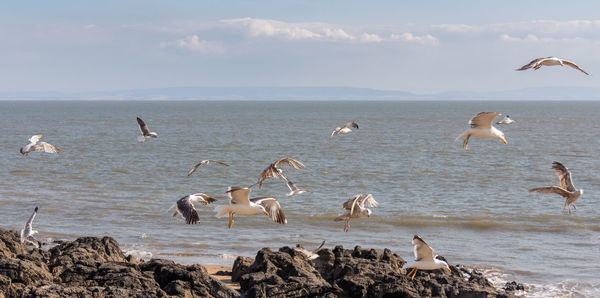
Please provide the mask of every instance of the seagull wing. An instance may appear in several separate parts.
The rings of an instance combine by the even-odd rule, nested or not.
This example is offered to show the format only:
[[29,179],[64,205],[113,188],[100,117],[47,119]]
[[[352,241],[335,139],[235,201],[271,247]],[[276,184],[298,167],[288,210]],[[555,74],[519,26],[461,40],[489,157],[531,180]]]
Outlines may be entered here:
[[250,199],[252,202],[263,206],[273,221],[280,224],[284,224],[288,222],[283,211],[279,203],[275,198],[267,197],[259,197]]
[[36,206],[33,213],[32,214],[29,219],[26,223],[24,227],[25,232],[25,236],[30,236],[30,234],[33,229],[32,225],[35,218],[37,214],[38,208],[37,206]]
[[187,224],[195,224],[199,221],[199,217],[197,212],[191,200],[191,195],[190,197],[189,195],[182,198],[177,201],[177,208],[182,214],[185,219]]
[[361,207],[368,207],[366,208],[377,207],[378,205],[378,204],[374,199],[372,194],[368,194],[362,198],[360,204]]
[[579,66],[572,62],[567,60],[562,59],[563,64],[564,64],[580,71],[586,74],[587,75],[589,75],[589,73],[588,73],[579,67]]
[[532,60],[532,61],[518,69],[515,70],[520,71],[526,70],[530,68],[534,67],[541,62],[541,61],[547,59],[545,58],[539,58]]
[[207,160],[210,162],[214,162],[224,166],[230,166],[230,165],[222,161],[214,160]]
[[29,138],[29,141],[31,145],[33,145],[37,143],[43,136],[42,134],[38,134],[36,135],[35,135]]
[[349,211],[349,215],[352,215],[354,212],[354,210],[360,208],[359,204],[361,197],[362,199],[362,194],[357,194],[343,203],[343,208]]
[[212,203],[216,201],[217,200],[203,193],[194,193],[196,194],[192,194],[190,199],[194,201],[195,202],[200,202],[204,204],[207,204]]
[[570,170],[561,163],[554,161],[553,164],[552,168],[554,169],[558,176],[560,180],[561,186],[562,188],[568,190],[566,191],[572,192],[576,191],[576,189],[573,184]]
[[358,124],[354,121],[352,121],[347,123],[346,123],[345,127],[352,127],[358,129],[359,129],[359,128]]
[[233,204],[250,205],[249,196],[251,189],[247,188],[243,188],[230,186],[227,192],[230,198],[230,203]]
[[414,245],[414,249],[415,261],[419,261],[434,262],[434,258],[433,249],[424,242],[418,235],[414,235],[412,242]]
[[547,187],[542,187],[529,189],[529,192],[536,192],[545,194],[554,193],[558,194],[566,198],[570,197],[570,192],[558,186],[551,186]]
[[493,121],[496,117],[501,115],[500,113],[490,112],[480,112],[469,121],[468,124],[471,125],[471,128],[475,128],[479,127],[484,128],[491,128],[492,126]]
[[262,188],[262,184],[265,179],[272,178],[280,178],[284,177],[279,169],[276,168],[275,164],[271,164],[266,168],[264,169],[259,178],[256,184],[258,184],[260,189],[261,186]]
[[290,158],[282,158],[275,162],[274,165],[277,169],[278,168],[286,166],[293,167],[296,169],[302,169],[305,167],[300,161]]
[[200,166],[208,164],[209,162],[208,160],[204,160],[198,163],[188,172],[187,176],[189,176],[193,174]]
[[32,151],[41,152],[54,153],[58,153],[62,152],[61,150],[50,144],[45,142],[41,142],[31,147]]
[[144,136],[151,134],[147,126],[143,120],[141,118],[137,117],[137,121],[139,125],[141,131]]

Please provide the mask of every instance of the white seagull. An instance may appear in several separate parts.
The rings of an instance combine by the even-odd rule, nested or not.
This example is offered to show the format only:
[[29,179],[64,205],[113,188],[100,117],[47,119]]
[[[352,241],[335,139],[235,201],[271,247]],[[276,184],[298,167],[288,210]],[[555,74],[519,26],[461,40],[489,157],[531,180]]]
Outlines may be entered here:
[[33,244],[36,248],[40,248],[42,244],[41,243],[41,242],[36,239],[35,239],[33,235],[38,234],[38,230],[33,230],[32,224],[39,208],[36,206],[33,213],[32,214],[22,230],[20,232],[20,241],[21,243],[25,243],[25,242]]
[[140,117],[137,117],[137,121],[141,131],[142,135],[137,137],[138,142],[145,142],[146,139],[151,138],[156,138],[158,137],[158,133],[154,132],[150,132],[147,125],[145,123]]
[[228,227],[231,228],[234,222],[234,214],[258,214],[262,213],[270,217],[275,222],[281,224],[287,223],[287,220],[283,211],[279,203],[275,198],[269,197],[260,197],[249,199],[249,195],[252,189],[246,188],[234,187],[230,186],[227,192],[230,198],[230,205],[224,205],[216,206],[215,211],[218,218],[228,215],[229,219]]
[[282,170],[279,168],[286,166],[292,167],[296,169],[303,169],[304,165],[300,161],[290,158],[282,158],[271,164],[266,168],[264,169],[256,183],[248,187],[249,189],[258,184],[260,189],[264,180],[270,178],[281,178],[287,180],[287,179],[283,174]]
[[28,155],[28,153],[33,152],[61,153],[60,152],[62,151],[56,147],[55,146],[45,142],[39,142],[40,140],[43,136],[42,134],[38,134],[33,136],[29,139],[29,143],[25,146],[20,148],[20,153],[23,155]]
[[561,163],[554,161],[552,167],[555,171],[559,178],[561,186],[554,186],[535,188],[529,189],[529,192],[548,193],[555,193],[560,195],[566,198],[565,203],[563,207],[563,211],[568,206],[569,210],[569,214],[571,214],[571,205],[576,209],[574,202],[580,198],[584,193],[583,189],[577,190],[573,184],[570,170]]
[[516,70],[521,71],[526,70],[532,68],[536,70],[543,66],[553,66],[558,65],[562,66],[566,65],[573,68],[578,70],[588,75],[590,75],[582,69],[577,65],[571,61],[555,57],[547,57],[543,58],[538,58],[533,60],[529,63]]
[[299,189],[295,184],[295,183],[285,177],[282,178],[287,181],[286,182],[286,183],[291,192],[286,195],[288,196],[292,196],[300,194],[307,192],[307,191],[303,189]]
[[205,204],[205,205],[216,201],[215,199],[203,193],[196,193],[189,195],[185,196],[178,200],[169,210],[176,208],[176,210],[173,215],[174,217],[180,213],[185,220],[187,224],[195,224],[199,221],[199,217],[197,212],[193,204],[199,202]]
[[224,166],[229,166],[229,164],[224,163],[226,162],[215,160],[202,160],[202,161],[198,163],[188,172],[187,176],[190,176],[201,166],[209,164],[211,162],[217,163]]
[[509,115],[506,115],[501,121],[497,122],[496,123],[496,124],[501,125],[505,125],[512,124],[516,122],[515,120],[511,119]]
[[365,196],[362,194],[358,194],[348,200],[343,204],[343,208],[346,209],[346,213],[342,215],[335,218],[335,221],[340,221],[344,220],[345,222],[344,232],[348,232],[350,228],[350,219],[353,218],[370,217],[372,212],[368,207],[377,207],[378,203],[373,198],[372,194],[368,194]]
[[463,142],[463,146],[467,151],[468,147],[468,142],[471,137],[488,138],[497,138],[501,140],[506,144],[508,144],[504,136],[504,133],[493,126],[493,121],[496,117],[501,115],[500,113],[488,112],[480,112],[469,121],[470,128],[457,137],[455,141],[459,140],[461,138],[465,137]]
[[302,246],[303,245],[297,244],[296,247],[293,249],[305,255],[309,260],[313,260],[319,257],[318,253],[317,252],[323,247],[326,242],[326,240],[323,240],[321,244],[317,248],[312,251],[309,251]]
[[334,135],[345,134],[352,132],[352,129],[349,127],[352,127],[358,129],[360,129],[359,128],[358,124],[354,121],[353,121],[346,123],[344,126],[340,127],[336,127],[331,134],[330,137],[333,137]]
[[438,256],[433,254],[434,250],[421,239],[418,235],[414,235],[412,242],[414,246],[414,251],[415,261],[407,262],[402,268],[403,271],[409,268],[413,269],[407,274],[412,276],[411,280],[413,280],[418,270],[431,270],[442,269],[444,268],[451,272],[448,263]]

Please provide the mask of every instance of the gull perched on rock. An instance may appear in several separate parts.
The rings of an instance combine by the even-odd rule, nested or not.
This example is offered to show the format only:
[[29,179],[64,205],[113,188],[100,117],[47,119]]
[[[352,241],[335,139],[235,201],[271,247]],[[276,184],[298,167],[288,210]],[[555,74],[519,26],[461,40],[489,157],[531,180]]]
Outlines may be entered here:
[[505,125],[512,124],[516,122],[515,120],[511,119],[509,115],[506,115],[501,121],[497,122],[496,123],[496,124],[501,125]]
[[563,211],[568,206],[569,210],[569,214],[571,214],[571,205],[576,209],[574,202],[580,198],[583,194],[583,189],[577,190],[573,184],[570,170],[561,163],[554,161],[552,167],[555,171],[559,178],[561,186],[554,186],[535,188],[529,189],[529,192],[548,193],[555,193],[560,195],[566,198],[565,203],[563,207]]
[[25,242],[33,244],[36,248],[40,248],[42,244],[41,242],[34,238],[33,234],[34,235],[38,233],[38,231],[33,229],[32,225],[38,210],[38,207],[36,206],[33,213],[32,214],[22,230],[20,232],[20,241],[21,243],[25,243]]
[[358,124],[354,121],[353,121],[346,123],[344,126],[340,127],[336,127],[332,133],[331,133],[330,137],[333,137],[334,135],[345,134],[352,132],[352,129],[349,127],[352,127],[358,129],[360,129],[359,128]]
[[264,180],[270,178],[281,178],[288,181],[286,177],[284,176],[282,171],[280,167],[288,166],[297,169],[303,169],[304,165],[300,161],[290,158],[282,158],[271,164],[266,168],[262,172],[257,182],[249,187],[250,188],[258,184],[260,189]]
[[297,244],[295,248],[292,248],[295,250],[305,255],[309,260],[313,260],[319,257],[319,256],[317,253],[324,245],[326,241],[327,240],[323,240],[321,244],[315,249],[313,251],[309,251],[299,244]]
[[590,75],[582,69],[577,65],[571,61],[555,57],[547,57],[543,58],[538,58],[533,60],[529,63],[516,70],[521,71],[526,70],[532,68],[536,70],[543,66],[553,66],[558,65],[562,66],[566,65],[573,68],[578,70],[588,75]]
[[463,146],[467,151],[468,147],[468,142],[471,137],[488,138],[497,138],[501,140],[506,144],[508,144],[504,136],[504,133],[493,126],[493,121],[496,117],[501,115],[500,113],[488,112],[480,112],[469,121],[470,128],[457,137],[456,141],[464,137]]
[[370,217],[372,212],[368,207],[377,207],[378,203],[373,198],[372,194],[368,194],[365,196],[362,194],[358,194],[348,200],[343,204],[343,208],[346,209],[346,213],[342,215],[335,218],[335,221],[340,221],[344,220],[345,222],[344,232],[348,232],[350,228],[350,219],[353,218]]
[[224,166],[229,166],[229,164],[224,163],[226,162],[215,160],[202,160],[202,161],[198,163],[188,172],[187,176],[190,176],[201,166],[209,164],[211,162],[217,163]]
[[148,127],[143,120],[139,117],[137,117],[137,121],[141,131],[142,135],[137,137],[138,142],[145,142],[146,139],[151,138],[156,138],[158,137],[158,133],[149,131]]
[[418,270],[431,270],[442,269],[444,268],[451,272],[448,263],[438,256],[433,254],[434,250],[421,239],[418,235],[414,235],[412,242],[414,246],[414,250],[415,260],[407,263],[402,267],[403,273],[408,267],[413,269],[407,274],[412,276],[413,280]]
[[234,214],[258,214],[262,213],[270,217],[275,223],[284,224],[288,222],[283,211],[279,203],[275,198],[269,197],[260,197],[249,199],[249,195],[252,189],[246,188],[234,187],[230,186],[227,192],[230,198],[230,204],[218,206],[214,209],[217,212],[216,217],[223,217],[228,214],[229,220],[228,227],[231,228],[234,222]]
[[199,217],[197,212],[193,204],[199,202],[205,204],[205,205],[216,201],[215,199],[203,193],[196,193],[189,195],[185,196],[180,199],[169,209],[176,208],[176,210],[173,216],[178,216],[176,215],[181,214],[185,220],[187,224],[195,224],[199,221]]
[[42,134],[32,136],[29,140],[29,144],[25,146],[20,148],[20,153],[23,155],[28,155],[28,153],[33,152],[61,153],[60,152],[62,151],[56,147],[55,146],[45,142],[39,142],[40,140],[43,136]]

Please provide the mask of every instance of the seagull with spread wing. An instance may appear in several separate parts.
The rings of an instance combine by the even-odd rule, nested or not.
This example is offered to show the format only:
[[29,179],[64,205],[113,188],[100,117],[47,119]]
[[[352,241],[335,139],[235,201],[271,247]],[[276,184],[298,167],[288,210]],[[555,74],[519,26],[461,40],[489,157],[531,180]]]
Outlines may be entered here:
[[515,120],[511,119],[509,115],[506,115],[501,121],[497,122],[496,123],[496,124],[501,125],[505,125],[512,124],[516,122]]
[[346,213],[342,215],[335,218],[335,221],[345,221],[344,232],[348,232],[350,228],[350,219],[355,218],[370,217],[372,211],[367,208],[373,207],[377,207],[378,203],[373,198],[372,194],[362,195],[364,194],[358,194],[344,202],[343,207],[346,211]]
[[268,167],[264,169],[256,183],[248,187],[249,189],[258,184],[260,189],[261,188],[264,180],[270,178],[281,178],[287,181],[287,178],[283,174],[281,167],[292,167],[296,169],[304,169],[305,166],[299,161],[291,158],[282,158],[271,164]]
[[456,141],[464,137],[463,146],[467,151],[468,147],[468,142],[471,137],[488,138],[497,138],[501,140],[506,144],[508,144],[504,136],[504,133],[493,126],[493,122],[496,117],[501,115],[500,113],[488,112],[480,112],[469,121],[470,128],[457,137],[455,141]]
[[281,224],[287,223],[287,220],[283,211],[279,203],[275,198],[269,197],[258,197],[249,199],[249,195],[252,189],[246,188],[234,187],[230,186],[227,192],[230,198],[230,204],[217,206],[215,209],[216,213],[216,217],[223,217],[227,215],[229,216],[229,220],[228,227],[231,228],[234,222],[234,214],[258,214],[262,213],[270,217],[275,222]]
[[59,153],[62,151],[53,145],[45,142],[39,142],[40,140],[43,136],[42,134],[38,134],[33,136],[29,139],[29,143],[25,146],[20,148],[20,153],[23,155],[28,155],[28,153],[33,152]]
[[38,231],[33,229],[32,225],[38,211],[38,207],[36,206],[33,213],[32,214],[29,219],[26,223],[24,227],[20,232],[20,242],[23,243],[27,242],[33,245],[37,248],[40,248],[42,245],[42,243],[36,239],[34,237],[35,234],[38,234]]
[[350,127],[354,128],[359,129],[359,128],[358,124],[354,121],[353,121],[346,123],[344,126],[340,127],[336,127],[332,133],[331,133],[330,137],[333,137],[334,135],[347,134],[353,131],[352,130]]
[[202,160],[202,161],[198,163],[188,172],[187,176],[191,176],[200,166],[203,166],[209,164],[210,162],[217,163],[223,166],[228,166],[230,165],[222,161],[214,160]]
[[156,138],[158,137],[158,133],[149,131],[148,127],[143,120],[139,117],[137,117],[137,121],[141,131],[142,135],[137,137],[138,142],[145,142],[146,139],[151,138]]
[[568,60],[555,57],[547,57],[543,58],[538,58],[533,60],[529,63],[516,70],[521,71],[533,68],[535,71],[543,66],[554,66],[558,65],[562,66],[566,65],[573,68],[578,70],[588,75],[590,74],[586,72],[574,63]]
[[181,214],[185,220],[187,224],[195,224],[199,221],[199,217],[197,211],[194,206],[194,204],[199,202],[205,205],[216,201],[215,199],[203,193],[197,193],[185,196],[178,200],[169,210],[176,208],[176,210],[173,215],[174,216]]
[[443,258],[436,255],[434,257],[434,252],[433,248],[426,244],[424,240],[419,237],[418,235],[414,235],[412,242],[414,246],[414,252],[415,260],[407,263],[402,267],[403,273],[408,267],[413,269],[408,273],[409,277],[412,273],[411,281],[414,278],[418,270],[426,270],[447,269],[449,273],[451,271],[448,264]]
[[288,179],[284,176],[283,179],[286,180],[286,183],[289,189],[290,189],[290,193],[289,193],[286,195],[291,197],[295,195],[301,194],[307,192],[307,191],[303,189],[299,189],[295,184],[295,183]]
[[554,161],[553,164],[552,169],[554,169],[559,178],[561,186],[554,186],[535,188],[529,189],[529,192],[535,192],[547,194],[548,193],[553,193],[558,194],[566,198],[565,203],[563,207],[563,211],[568,206],[569,210],[569,214],[571,214],[571,204],[576,211],[576,207],[574,203],[577,200],[583,195],[583,189],[577,190],[574,185],[572,181],[571,174],[570,170],[561,163]]

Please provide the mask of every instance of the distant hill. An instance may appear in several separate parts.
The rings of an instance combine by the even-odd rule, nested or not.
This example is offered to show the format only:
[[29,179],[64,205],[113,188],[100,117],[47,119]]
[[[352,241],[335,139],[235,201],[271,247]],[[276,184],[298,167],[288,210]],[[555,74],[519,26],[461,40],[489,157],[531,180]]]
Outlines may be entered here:
[[298,100],[376,100],[380,101],[395,100],[600,100],[600,88],[579,87],[541,87],[502,91],[484,92],[447,92],[428,94],[417,94],[403,91],[381,90],[365,88],[337,87],[175,87],[171,88],[156,88],[74,93],[58,92],[0,92],[0,100],[144,100],[273,100],[277,101]]

